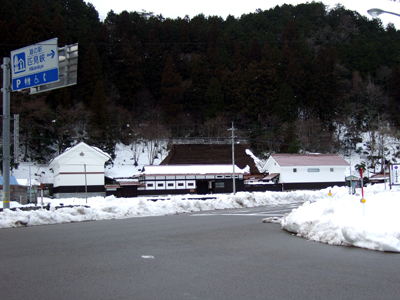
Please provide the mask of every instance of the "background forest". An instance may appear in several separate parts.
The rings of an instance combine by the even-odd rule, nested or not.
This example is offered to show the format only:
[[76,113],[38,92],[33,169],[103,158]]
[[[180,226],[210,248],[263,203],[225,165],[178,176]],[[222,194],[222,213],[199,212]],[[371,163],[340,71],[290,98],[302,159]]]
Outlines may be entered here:
[[370,148],[382,149],[387,136],[396,136],[400,125],[400,32],[390,23],[385,29],[379,20],[370,20],[354,11],[350,11],[339,5],[331,9],[318,2],[298,5],[285,5],[244,15],[239,18],[198,15],[192,18],[172,19],[146,12],[109,12],[105,20],[101,21],[95,7],[80,0],[0,0],[0,52],[3,57],[10,57],[10,51],[56,37],[60,47],[79,42],[79,59],[78,82],[75,86],[34,95],[26,91],[11,93],[11,114],[20,114],[22,158],[46,162],[77,140],[83,140],[113,155],[117,143],[135,146],[139,142],[146,143],[151,142],[157,147],[158,142],[169,137],[223,137],[231,135],[231,122],[235,122],[235,135],[249,138],[253,151],[260,155],[272,152],[334,152],[359,151],[356,147],[361,135],[367,133],[372,136]]

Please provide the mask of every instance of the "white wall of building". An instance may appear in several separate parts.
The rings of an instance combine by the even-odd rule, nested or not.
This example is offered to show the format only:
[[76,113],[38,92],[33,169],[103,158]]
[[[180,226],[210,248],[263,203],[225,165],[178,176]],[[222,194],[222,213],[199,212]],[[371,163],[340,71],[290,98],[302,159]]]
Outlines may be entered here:
[[319,182],[339,182],[345,180],[345,174],[346,166],[297,166],[283,167],[279,166],[277,162],[271,157],[267,162],[265,168],[269,174],[276,173],[280,173],[279,179],[279,183],[296,183]]
[[339,182],[345,180],[345,167],[335,166],[330,167],[328,166],[310,166],[308,167],[282,167],[278,173],[280,173],[280,177],[279,183],[286,182],[300,183],[313,182]]
[[104,171],[104,164],[109,158],[109,156],[95,148],[91,147],[84,143],[79,143],[79,144],[66,151],[57,157],[50,163],[50,167],[53,169],[54,187],[71,186],[104,186],[105,182]]
[[54,187],[63,186],[85,186],[85,182],[88,186],[92,185],[93,186],[104,185],[105,182],[104,177],[104,173],[102,174],[86,174],[86,175],[83,173],[79,174],[60,174],[54,175]]

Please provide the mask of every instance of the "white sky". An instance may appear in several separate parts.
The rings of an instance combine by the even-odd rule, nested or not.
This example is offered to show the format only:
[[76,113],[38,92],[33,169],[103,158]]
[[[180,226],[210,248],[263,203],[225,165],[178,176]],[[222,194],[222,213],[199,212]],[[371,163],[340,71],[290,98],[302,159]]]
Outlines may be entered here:
[[[308,2],[304,0],[278,0],[274,1],[256,0],[239,1],[227,3],[227,2],[206,0],[193,2],[180,0],[172,0],[168,1],[162,0],[148,0],[144,2],[138,1],[115,0],[111,1],[107,0],[85,0],[85,2],[89,2],[93,4],[102,19],[103,19],[111,9],[117,14],[124,10],[141,12],[143,10],[148,12],[152,12],[156,15],[162,14],[166,18],[172,18],[183,17],[186,15],[193,17],[202,13],[207,16],[212,15],[216,15],[225,18],[229,15],[233,15],[238,18],[243,14],[252,13],[258,8],[265,10],[285,3],[295,5]],[[348,9],[358,11],[361,15],[369,16],[367,10],[373,8],[378,8],[396,13],[400,13],[400,3],[394,3],[389,0],[383,0],[379,1],[375,0],[323,0],[322,2],[332,7],[337,3],[342,3]],[[400,17],[384,14],[380,16],[384,25],[390,22],[394,23],[396,28],[400,28]]]

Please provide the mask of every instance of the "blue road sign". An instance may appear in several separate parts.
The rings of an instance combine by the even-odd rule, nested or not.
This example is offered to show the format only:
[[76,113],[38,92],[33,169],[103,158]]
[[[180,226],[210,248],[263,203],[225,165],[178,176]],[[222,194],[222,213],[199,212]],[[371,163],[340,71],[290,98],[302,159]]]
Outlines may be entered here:
[[58,48],[57,38],[55,38],[50,40],[16,50],[11,52],[12,88],[13,91],[19,90],[27,88],[51,83],[59,80],[58,67],[59,67]]
[[13,91],[19,90],[27,88],[55,82],[59,80],[58,73],[58,69],[51,69],[53,70],[49,70],[22,77],[17,78],[12,80],[12,87]]

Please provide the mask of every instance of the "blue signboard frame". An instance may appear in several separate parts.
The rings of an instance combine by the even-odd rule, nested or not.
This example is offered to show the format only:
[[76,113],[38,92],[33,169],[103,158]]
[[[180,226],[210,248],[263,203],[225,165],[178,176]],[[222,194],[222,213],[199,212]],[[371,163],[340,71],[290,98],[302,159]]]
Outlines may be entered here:
[[54,38],[40,43],[16,50],[11,52],[12,89],[14,91],[21,90],[27,88],[48,84],[59,80],[59,68],[58,45],[58,39]]

